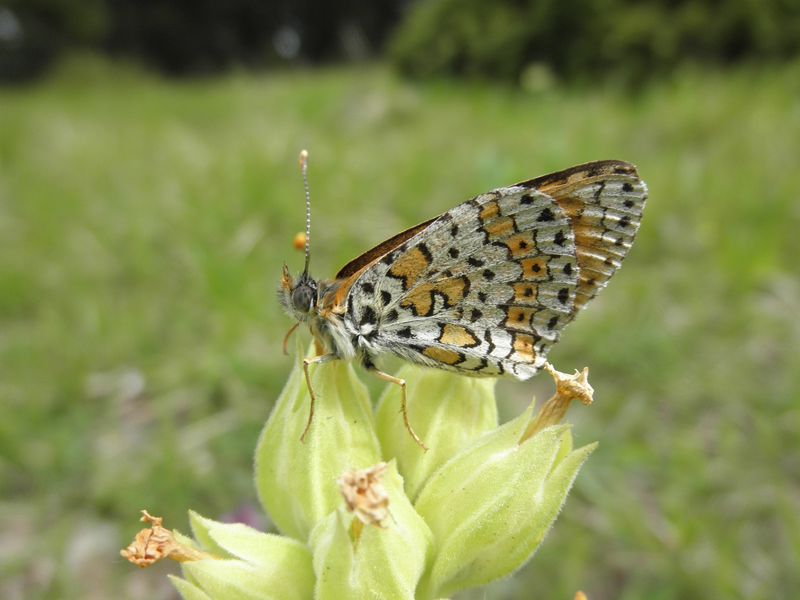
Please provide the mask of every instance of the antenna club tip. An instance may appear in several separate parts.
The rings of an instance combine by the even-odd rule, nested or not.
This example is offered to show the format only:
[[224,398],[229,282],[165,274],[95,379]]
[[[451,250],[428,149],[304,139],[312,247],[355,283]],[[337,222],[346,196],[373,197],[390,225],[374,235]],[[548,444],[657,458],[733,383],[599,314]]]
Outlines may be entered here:
[[300,151],[299,158],[299,164],[301,168],[306,166],[307,165],[308,157],[308,151],[304,149]]

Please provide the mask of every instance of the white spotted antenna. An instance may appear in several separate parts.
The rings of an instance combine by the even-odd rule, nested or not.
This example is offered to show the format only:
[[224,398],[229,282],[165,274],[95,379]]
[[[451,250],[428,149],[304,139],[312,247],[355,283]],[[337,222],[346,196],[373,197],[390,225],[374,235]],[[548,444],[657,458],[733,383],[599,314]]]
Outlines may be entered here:
[[305,262],[303,274],[307,276],[310,260],[310,232],[311,214],[310,193],[307,173],[308,165],[308,151],[304,149],[300,153],[299,160],[304,186],[306,206],[305,244]]

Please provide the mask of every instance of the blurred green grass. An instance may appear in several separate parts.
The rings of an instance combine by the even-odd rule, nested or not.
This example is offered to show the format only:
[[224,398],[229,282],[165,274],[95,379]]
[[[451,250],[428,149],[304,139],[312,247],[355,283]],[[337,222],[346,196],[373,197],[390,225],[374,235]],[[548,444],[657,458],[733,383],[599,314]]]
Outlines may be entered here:
[[[479,192],[589,160],[615,157],[635,162],[650,188],[650,201],[635,249],[611,285],[569,329],[550,357],[561,370],[590,365],[597,403],[571,412],[578,442],[601,441],[548,540],[523,574],[463,598],[569,598],[581,588],[593,599],[790,598],[800,593],[800,320],[800,170],[800,65],[723,73],[688,70],[641,90],[554,87],[534,93],[446,82],[410,85],[377,68],[247,75],[188,82],[165,82],[124,66],[81,60],[34,87],[0,91],[0,483],[2,487],[0,594],[4,597],[171,597],[161,568],[138,572],[115,558],[135,530],[137,511],[145,507],[186,531],[186,507],[214,518],[255,503],[250,464],[256,437],[291,366],[279,347],[290,320],[281,315],[273,294],[282,262],[302,264],[290,241],[303,225],[302,188],[295,162],[300,148],[310,149],[313,211],[312,271],[326,277],[360,251]],[[509,413],[534,390],[543,397],[551,384],[540,377],[534,384],[503,384]]]

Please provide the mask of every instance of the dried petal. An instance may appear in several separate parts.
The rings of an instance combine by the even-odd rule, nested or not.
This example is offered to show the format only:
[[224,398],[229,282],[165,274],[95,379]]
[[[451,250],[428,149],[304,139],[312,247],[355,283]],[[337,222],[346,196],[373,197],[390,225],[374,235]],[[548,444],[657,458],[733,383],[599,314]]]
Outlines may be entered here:
[[346,471],[338,480],[341,492],[349,511],[354,513],[361,522],[367,525],[383,526],[383,522],[388,516],[389,497],[382,483],[382,479],[387,467],[387,463],[382,462],[366,469]]

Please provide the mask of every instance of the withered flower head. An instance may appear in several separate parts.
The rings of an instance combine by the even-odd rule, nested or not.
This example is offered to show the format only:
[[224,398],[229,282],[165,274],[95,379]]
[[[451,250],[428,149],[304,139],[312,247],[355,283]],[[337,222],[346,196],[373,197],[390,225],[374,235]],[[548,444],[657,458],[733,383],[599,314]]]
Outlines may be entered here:
[[570,403],[574,400],[578,400],[585,405],[590,405],[593,401],[593,389],[588,380],[588,367],[569,375],[555,370],[550,363],[545,363],[545,369],[554,379],[556,386],[556,390],[553,396],[544,404],[523,435],[521,441],[525,441],[546,427],[558,424],[563,420]]
[[163,519],[159,517],[153,517],[146,510],[142,510],[141,521],[150,525],[150,528],[146,528],[139,531],[130,545],[120,551],[121,556],[142,569],[147,567],[162,559],[167,558],[181,562],[199,560],[213,557],[176,541],[172,532],[162,526]]
[[381,462],[366,469],[346,471],[338,480],[339,487],[348,509],[363,523],[367,525],[376,525],[383,528],[383,522],[388,516],[389,497],[381,481],[387,467],[387,463]]

